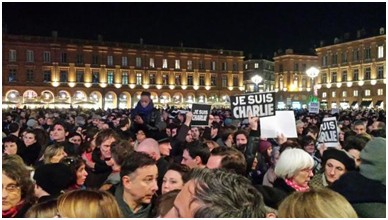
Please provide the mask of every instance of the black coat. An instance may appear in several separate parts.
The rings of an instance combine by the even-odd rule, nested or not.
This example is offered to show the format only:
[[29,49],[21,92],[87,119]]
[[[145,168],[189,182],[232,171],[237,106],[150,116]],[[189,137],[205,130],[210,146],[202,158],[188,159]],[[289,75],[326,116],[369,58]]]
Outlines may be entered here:
[[20,156],[21,156],[24,162],[27,166],[31,166],[35,164],[36,160],[37,161],[42,147],[41,146],[38,142],[35,143],[25,148],[23,152]]

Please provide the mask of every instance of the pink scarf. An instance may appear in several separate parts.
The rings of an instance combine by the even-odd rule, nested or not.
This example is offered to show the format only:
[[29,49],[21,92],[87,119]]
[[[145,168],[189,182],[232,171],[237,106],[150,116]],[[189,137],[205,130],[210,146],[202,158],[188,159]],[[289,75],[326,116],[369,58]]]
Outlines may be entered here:
[[297,191],[300,192],[304,192],[309,191],[309,186],[303,187],[296,184],[290,179],[285,179],[286,184],[293,188]]

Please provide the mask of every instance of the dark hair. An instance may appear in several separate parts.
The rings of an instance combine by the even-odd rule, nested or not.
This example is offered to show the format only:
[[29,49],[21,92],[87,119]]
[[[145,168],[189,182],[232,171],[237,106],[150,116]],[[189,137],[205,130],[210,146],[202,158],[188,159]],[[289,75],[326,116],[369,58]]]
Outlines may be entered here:
[[199,141],[192,141],[194,142],[187,143],[184,149],[186,149],[189,154],[191,158],[196,158],[194,157],[198,156],[201,158],[202,164],[206,165],[207,162],[209,157],[210,157],[210,151],[207,145]]
[[127,157],[125,158],[121,166],[120,176],[121,180],[124,176],[129,175],[134,172],[139,168],[146,167],[144,166],[156,165],[156,161],[151,157],[145,153],[141,152],[136,152],[136,151],[132,153]]
[[8,142],[17,143],[18,139],[17,137],[13,135],[8,135],[10,136],[7,136],[2,139],[3,144],[3,146],[5,142]]
[[248,132],[244,130],[239,130],[235,132],[233,137],[235,144],[236,142],[236,137],[241,134],[243,134],[246,138],[248,141],[249,136]]
[[141,94],[141,96],[146,96],[150,97],[151,95],[151,93],[147,91],[143,91]]
[[180,189],[177,189],[170,191],[158,197],[156,203],[156,212],[155,217],[164,217],[170,210],[173,207],[175,199],[181,190]]
[[351,149],[355,149],[360,151],[360,153],[365,146],[367,142],[367,141],[359,136],[350,136],[345,140],[345,144],[344,148],[347,152],[348,151]]
[[72,185],[76,184],[77,178],[77,171],[82,165],[86,165],[86,164],[85,160],[80,157],[82,156],[66,156],[68,157],[64,157],[60,162],[68,166],[73,174],[73,177],[75,177],[70,180],[72,180],[70,184],[71,185]]
[[105,129],[99,132],[97,135],[95,142],[97,147],[101,145],[105,140],[111,137],[112,137],[116,140],[115,141],[121,140],[120,139],[119,135],[112,129],[110,127],[109,129]]
[[314,138],[308,135],[304,136],[303,136],[300,142],[302,147],[303,147],[303,148],[311,143],[315,144],[314,145],[314,147],[316,142]]
[[184,184],[185,183],[189,180],[189,178],[190,168],[188,166],[181,164],[177,163],[173,163],[168,167],[167,171],[170,170],[171,170],[178,172],[181,176]]
[[120,167],[126,157],[130,156],[128,155],[134,152],[133,146],[126,140],[119,140],[114,142],[111,145],[111,154],[113,159]]
[[384,129],[376,129],[378,130],[374,130],[370,132],[370,136],[371,135],[374,137],[381,137],[386,138],[386,130]]
[[241,152],[234,148],[220,147],[216,148],[214,148],[211,152],[212,157],[213,156],[221,156],[222,158],[221,163],[221,167],[219,167],[227,170],[227,171],[231,171],[237,174],[243,175],[244,176],[246,175],[247,167],[247,162],[244,155]]
[[280,145],[280,149],[279,152],[281,153],[285,150],[289,148],[297,148],[302,149],[302,148],[298,142],[293,140],[287,140],[286,142]]
[[61,125],[64,129],[65,132],[69,132],[69,124],[66,122],[62,120],[57,120],[51,125],[50,130],[51,131],[52,131],[56,125]]
[[17,131],[20,127],[18,123],[14,122],[13,122],[11,123],[10,123],[8,128],[10,133],[13,133]]

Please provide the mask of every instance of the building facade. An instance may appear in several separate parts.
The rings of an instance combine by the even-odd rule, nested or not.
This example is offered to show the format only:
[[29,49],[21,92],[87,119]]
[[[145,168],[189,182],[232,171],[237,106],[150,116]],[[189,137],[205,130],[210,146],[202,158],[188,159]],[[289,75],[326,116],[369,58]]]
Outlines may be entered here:
[[239,94],[244,92],[245,88],[243,84],[243,52],[239,51],[176,47],[110,42],[103,41],[102,37],[95,41],[59,38],[54,31],[51,37],[21,36],[3,34],[3,85],[2,89],[3,107],[63,107],[78,106],[92,108],[131,108],[138,102],[141,92],[145,90],[151,92],[154,103],[160,106],[172,105],[186,107],[193,103],[209,103],[214,105],[229,106],[229,96],[233,94]]
[[336,39],[335,44],[318,48],[316,50],[318,56],[320,71],[317,81],[318,85],[318,93],[319,99],[323,108],[345,108],[354,107],[352,108],[370,107],[385,108],[386,104],[386,36],[383,29],[380,29],[380,35],[344,42],[340,42]]
[[[250,59],[244,61],[244,76],[243,78],[246,92],[263,91],[273,91],[275,87],[274,64],[274,62],[269,60],[263,59]],[[260,83],[256,84],[250,79],[255,76],[260,76],[262,80],[261,81]]]
[[293,108],[300,108],[307,107],[309,100],[310,96],[314,95],[314,83],[313,79],[306,75],[306,70],[309,68],[314,66],[317,67],[318,63],[318,57],[314,55],[306,55],[294,54],[293,49],[288,49],[283,53],[279,53],[274,56],[275,76],[275,86],[277,107],[279,109],[292,107]]

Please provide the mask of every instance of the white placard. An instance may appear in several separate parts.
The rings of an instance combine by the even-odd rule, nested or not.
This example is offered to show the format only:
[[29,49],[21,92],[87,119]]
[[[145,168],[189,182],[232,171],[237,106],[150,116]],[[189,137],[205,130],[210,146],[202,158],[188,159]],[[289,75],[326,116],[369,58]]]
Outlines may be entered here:
[[296,138],[297,136],[296,125],[294,111],[276,111],[274,116],[267,117],[263,118],[260,118],[260,123],[261,137],[266,138],[276,138],[279,134],[283,133],[285,137],[290,138]]

